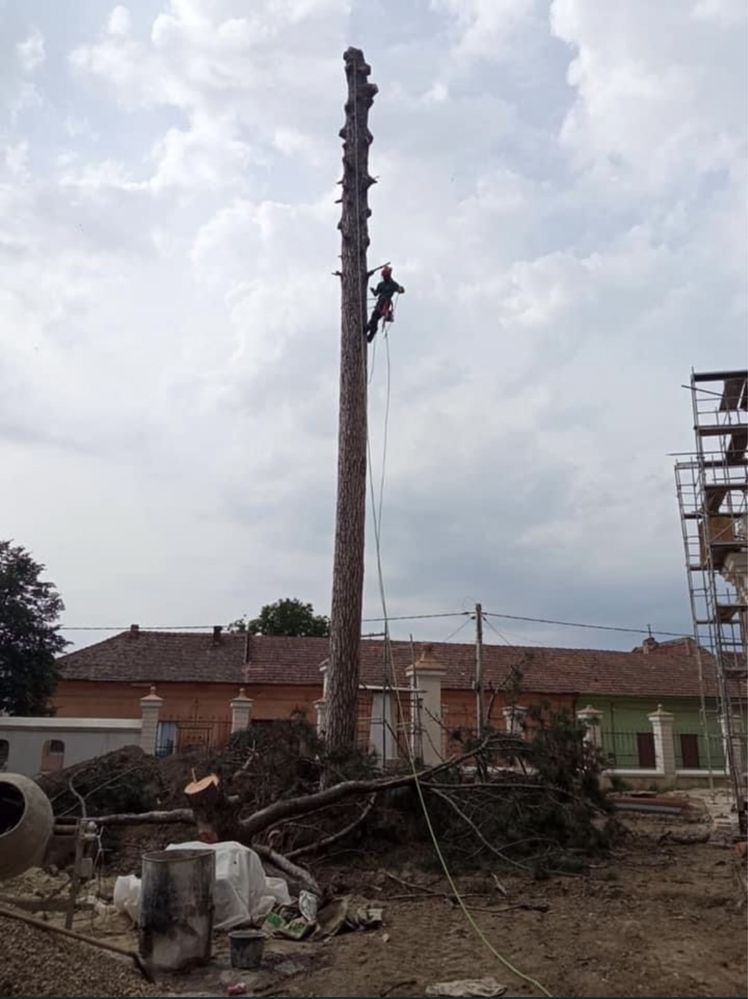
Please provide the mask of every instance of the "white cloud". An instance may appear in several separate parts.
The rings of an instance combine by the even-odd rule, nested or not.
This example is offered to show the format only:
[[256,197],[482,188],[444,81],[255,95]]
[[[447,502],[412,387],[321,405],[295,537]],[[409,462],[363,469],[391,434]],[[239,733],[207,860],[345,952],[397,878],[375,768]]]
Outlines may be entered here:
[[44,61],[46,57],[44,37],[38,30],[34,30],[24,41],[17,43],[16,50],[17,58],[22,70],[26,73],[33,73]]
[[[345,89],[340,56],[356,23],[380,90],[372,112],[371,264],[391,259],[406,290],[390,335],[392,391],[384,544],[393,607],[432,610],[460,605],[466,591],[498,611],[540,606],[551,617],[586,609],[604,619],[685,625],[679,538],[667,451],[688,445],[688,402],[678,387],[692,365],[729,366],[739,356],[745,321],[744,97],[737,6],[715,0],[607,5],[587,0],[523,3],[441,0],[413,7],[395,24],[377,18],[375,5],[329,0],[162,0],[150,8],[118,6],[95,27],[82,20],[66,53],[51,13],[40,24],[50,58],[33,85],[13,58],[6,91],[15,100],[31,85],[39,96],[9,122],[0,161],[0,459],[17,470],[18,495],[0,498],[2,520],[53,569],[74,616],[170,617],[223,620],[289,591],[327,607],[333,513],[339,332],[338,135]],[[370,391],[370,427],[377,462],[386,398],[384,344],[379,340]],[[132,551],[153,553],[147,573]],[[48,474],[61,483],[50,499]]]
[[462,57],[480,57],[492,59],[506,55],[510,44],[515,37],[518,30],[528,22],[535,19],[538,9],[537,0],[432,0],[432,6],[438,10],[444,10],[454,17],[459,33],[457,52]]
[[[692,187],[701,174],[723,170],[741,173],[745,155],[745,64],[742,55],[744,31],[725,30],[721,25],[687,17],[681,0],[666,0],[654,5],[642,0],[612,7],[587,0],[554,0],[551,10],[552,30],[575,51],[567,76],[578,97],[567,116],[560,138],[582,166],[593,166],[610,178],[622,174],[637,187],[663,188],[669,185]],[[743,26],[747,15],[743,6]]]
[[123,5],[119,5],[111,12],[107,25],[107,30],[110,35],[121,36],[127,35],[131,32],[132,20],[129,9]]

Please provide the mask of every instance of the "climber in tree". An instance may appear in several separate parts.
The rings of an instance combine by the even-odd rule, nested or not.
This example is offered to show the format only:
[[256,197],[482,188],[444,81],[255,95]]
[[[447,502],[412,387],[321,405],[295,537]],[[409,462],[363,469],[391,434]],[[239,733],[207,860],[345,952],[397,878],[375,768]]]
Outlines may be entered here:
[[392,301],[393,297],[396,293],[404,293],[404,288],[392,279],[392,268],[386,264],[381,270],[381,279],[376,288],[371,289],[372,294],[377,297],[377,301],[366,328],[367,341],[371,342],[376,335],[380,318],[384,323],[394,321]]

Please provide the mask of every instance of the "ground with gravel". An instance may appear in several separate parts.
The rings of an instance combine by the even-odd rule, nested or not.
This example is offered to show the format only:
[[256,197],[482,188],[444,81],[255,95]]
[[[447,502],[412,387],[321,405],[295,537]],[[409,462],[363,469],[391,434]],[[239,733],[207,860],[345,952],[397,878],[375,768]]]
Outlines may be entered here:
[[161,990],[149,985],[128,960],[111,957],[99,950],[73,940],[54,936],[48,932],[0,915],[0,996],[24,995],[29,996],[120,996],[161,995]]

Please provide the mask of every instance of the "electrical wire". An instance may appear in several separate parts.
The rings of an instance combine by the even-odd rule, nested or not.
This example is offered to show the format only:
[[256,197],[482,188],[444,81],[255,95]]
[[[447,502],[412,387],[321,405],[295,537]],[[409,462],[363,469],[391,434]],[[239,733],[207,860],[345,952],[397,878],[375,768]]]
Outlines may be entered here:
[[514,643],[511,643],[492,623],[488,618],[484,616],[484,620],[487,625],[506,645],[510,646]]
[[[524,622],[568,627],[577,629],[596,630],[635,634],[650,634],[654,636],[680,638],[693,637],[685,633],[656,629],[601,625],[589,623],[574,622],[485,611],[482,616],[487,619],[491,617]],[[466,611],[387,616],[388,622],[439,619],[468,616],[474,612]],[[141,624],[139,631],[211,631],[214,625],[145,626]],[[108,626],[79,626],[61,625],[57,630],[66,631],[123,631],[128,629],[130,625]],[[362,618],[363,623],[380,623],[385,621],[384,616]]]
[[468,617],[441,642],[446,643],[453,638],[469,624],[471,619],[472,618]]
[[617,626],[612,626],[556,620],[492,612],[484,612],[485,616],[526,622],[586,629],[638,634],[656,635],[681,638],[690,637],[684,633],[650,629],[649,627],[643,628],[636,628]]

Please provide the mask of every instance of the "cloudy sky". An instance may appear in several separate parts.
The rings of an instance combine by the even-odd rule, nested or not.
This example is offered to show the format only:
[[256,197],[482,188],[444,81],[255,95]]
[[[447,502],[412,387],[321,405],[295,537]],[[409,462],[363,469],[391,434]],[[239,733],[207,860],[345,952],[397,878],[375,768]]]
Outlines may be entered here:
[[[406,293],[390,337],[392,403],[383,524],[383,560],[392,615],[461,611],[477,600],[494,612],[681,631],[690,627],[670,452],[691,448],[689,371],[741,366],[745,359],[746,225],[745,203],[746,21],[744,0],[137,0],[117,6],[105,0],[1,0],[0,251],[0,533],[32,550],[62,591],[68,625],[199,625],[225,622],[281,596],[297,595],[328,612],[334,512],[339,324],[337,194],[344,85],[342,51],[351,43],[364,49],[379,91],[372,113],[371,265],[390,258]],[[637,637],[493,620],[511,641],[631,648]],[[378,344],[370,404],[375,474],[379,475],[387,367]],[[444,638],[461,620],[401,623],[394,634]],[[379,614],[372,544],[368,545],[365,611]]]

